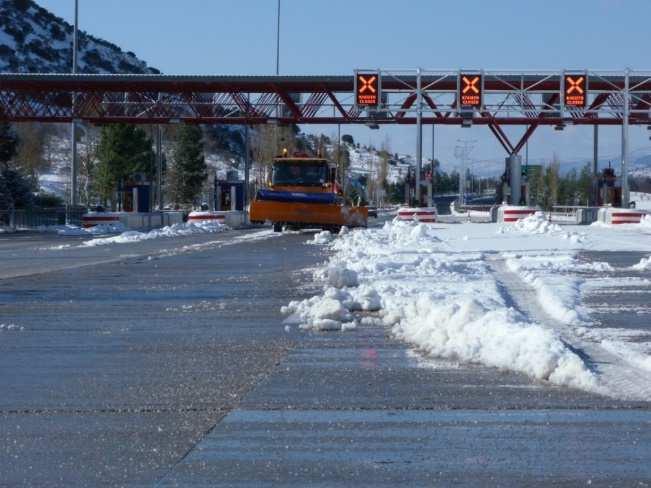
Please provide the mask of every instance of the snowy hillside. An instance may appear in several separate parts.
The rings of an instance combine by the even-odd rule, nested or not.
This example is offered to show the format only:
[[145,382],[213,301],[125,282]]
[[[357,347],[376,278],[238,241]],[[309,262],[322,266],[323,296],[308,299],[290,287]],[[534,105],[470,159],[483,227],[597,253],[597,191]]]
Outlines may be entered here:
[[[72,55],[72,42],[73,28],[70,24],[41,7],[32,0],[0,0],[0,72],[67,72],[71,71]],[[147,66],[145,62],[137,58],[134,53],[122,51],[118,46],[80,31],[79,36],[79,71],[85,73],[159,73],[156,69]]]
[[[370,177],[375,177],[380,169],[381,161],[380,155],[375,149],[363,146],[357,147],[349,144],[345,144],[350,156],[350,173],[354,176],[366,175]],[[394,183],[404,180],[408,173],[409,167],[416,164],[411,155],[392,155],[388,162],[387,182]]]

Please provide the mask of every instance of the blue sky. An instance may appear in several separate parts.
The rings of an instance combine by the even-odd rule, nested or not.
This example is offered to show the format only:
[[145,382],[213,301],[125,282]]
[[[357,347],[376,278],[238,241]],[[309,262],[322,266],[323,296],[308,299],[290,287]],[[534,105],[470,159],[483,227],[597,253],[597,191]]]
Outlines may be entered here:
[[[427,0],[281,0],[281,74],[349,74],[357,67],[456,69],[462,67],[493,69],[550,69],[573,68],[608,69],[651,69],[646,53],[651,42],[648,20],[651,16],[651,2],[647,0],[553,0],[542,2],[465,0],[456,2]],[[275,67],[275,28],[276,0],[80,0],[80,28],[136,53],[141,58],[166,73],[217,74],[273,74]],[[555,152],[561,160],[588,159],[592,151],[592,129],[575,127],[558,134],[550,129],[538,129],[528,148],[531,159],[550,159]],[[445,162],[453,160],[453,151],[458,138],[478,140],[471,156],[479,161],[502,160],[505,154],[485,126],[468,129],[437,128],[437,156]],[[383,128],[379,132],[359,127],[341,130],[352,133],[359,141],[379,143],[387,137],[394,151],[414,153],[416,129],[408,127]],[[616,128],[603,128],[601,134],[601,154],[618,158],[620,131]],[[71,22],[74,0],[36,0],[39,4]],[[632,150],[651,149],[645,128],[631,128]],[[430,127],[425,127],[425,156],[430,154]],[[333,135],[334,127],[312,128]],[[511,129],[514,139],[523,129]]]

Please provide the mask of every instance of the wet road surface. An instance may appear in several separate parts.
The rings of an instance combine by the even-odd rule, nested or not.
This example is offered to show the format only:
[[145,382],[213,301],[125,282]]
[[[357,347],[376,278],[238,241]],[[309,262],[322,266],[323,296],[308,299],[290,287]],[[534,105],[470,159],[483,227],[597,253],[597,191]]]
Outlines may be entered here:
[[[0,322],[17,326],[0,334],[0,486],[338,486],[479,486],[647,486],[651,485],[651,408],[645,403],[623,402],[529,380],[522,375],[479,366],[418,357],[380,327],[362,327],[346,333],[305,333],[293,328],[285,332],[278,309],[290,300],[313,295],[321,288],[312,284],[309,268],[325,260],[322,247],[303,245],[310,235],[288,235],[225,246],[215,243],[231,234],[178,239],[161,239],[137,246],[117,245],[100,250],[63,249],[68,260],[87,259],[85,267],[58,270],[51,249],[41,258],[39,273],[0,279]],[[0,243],[0,255],[28,255],[30,243],[19,245]],[[191,244],[200,246],[177,253],[172,250]]]

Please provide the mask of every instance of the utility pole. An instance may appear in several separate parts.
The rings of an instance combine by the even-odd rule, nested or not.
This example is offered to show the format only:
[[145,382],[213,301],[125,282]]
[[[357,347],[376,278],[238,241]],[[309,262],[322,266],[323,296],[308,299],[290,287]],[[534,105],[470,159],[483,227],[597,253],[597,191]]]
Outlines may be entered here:
[[[72,101],[71,143],[71,175],[70,196],[69,200],[71,208],[77,206],[78,202],[78,170],[79,172],[77,157],[77,129],[75,119],[76,112],[75,101],[75,95],[73,92]],[[75,0],[74,17],[73,45],[72,62],[72,73],[76,75],[78,62],[77,60],[78,52],[78,0]]]

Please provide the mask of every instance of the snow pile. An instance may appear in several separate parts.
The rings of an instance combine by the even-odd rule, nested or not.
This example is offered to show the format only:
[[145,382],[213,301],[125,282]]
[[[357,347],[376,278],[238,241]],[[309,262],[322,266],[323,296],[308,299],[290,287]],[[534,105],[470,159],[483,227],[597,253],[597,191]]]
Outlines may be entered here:
[[[579,357],[568,348],[554,331],[528,321],[507,304],[483,254],[476,252],[450,252],[449,243],[440,241],[426,225],[401,222],[385,223],[384,228],[348,233],[333,242],[332,247],[337,252],[319,276],[326,282],[325,295],[291,303],[281,311],[290,316],[286,323],[295,323],[303,328],[335,330],[345,329],[360,317],[359,311],[375,311],[384,325],[390,327],[394,335],[433,356],[478,363],[524,373],[533,378],[590,390],[596,390],[596,379]],[[354,271],[356,280],[346,273]],[[364,325],[367,315],[359,320]],[[341,275],[352,278],[347,282]]]
[[498,234],[507,234],[510,232],[523,233],[521,234],[540,236],[544,235],[568,240],[572,244],[581,244],[584,240],[585,235],[574,232],[567,232],[560,226],[549,221],[543,212],[537,212],[522,219],[517,220],[513,225],[498,227]]
[[636,264],[631,266],[630,268],[631,270],[640,271],[651,270],[651,256],[648,256],[650,257],[643,258]]
[[646,229],[651,229],[651,214],[646,214],[648,215],[643,216],[639,225],[640,225],[641,228]]
[[196,223],[180,223],[147,232],[131,231],[127,231],[113,237],[101,238],[90,240],[83,243],[84,246],[97,246],[118,243],[128,243],[154,239],[165,237],[176,237],[200,234],[221,232],[228,229],[226,225],[216,222],[198,222]]
[[329,285],[336,288],[353,287],[358,285],[358,275],[354,270],[333,266],[332,266],[327,269],[327,280]]
[[325,230],[315,234],[313,239],[311,243],[313,244],[320,245],[328,244],[330,242],[334,239],[334,237],[330,231]]
[[516,229],[524,233],[537,234],[548,234],[556,232],[562,232],[561,227],[548,221],[543,212],[535,212],[537,213],[527,216],[526,218],[520,219],[513,224]]
[[487,304],[485,299],[463,298],[438,304],[432,302],[432,295],[420,294],[414,303],[404,308],[404,315],[400,324],[393,328],[397,336],[416,345],[422,350],[435,356],[480,363],[490,366],[522,372],[534,378],[547,380],[553,383],[591,389],[595,388],[595,379],[578,356],[569,350],[555,333],[538,325],[524,322],[513,309],[507,307],[499,300]]
[[56,230],[57,234],[63,236],[92,236],[112,234],[125,232],[126,228],[120,221],[116,223],[106,224],[100,224],[87,228],[83,228],[72,225],[68,225],[60,227]]

